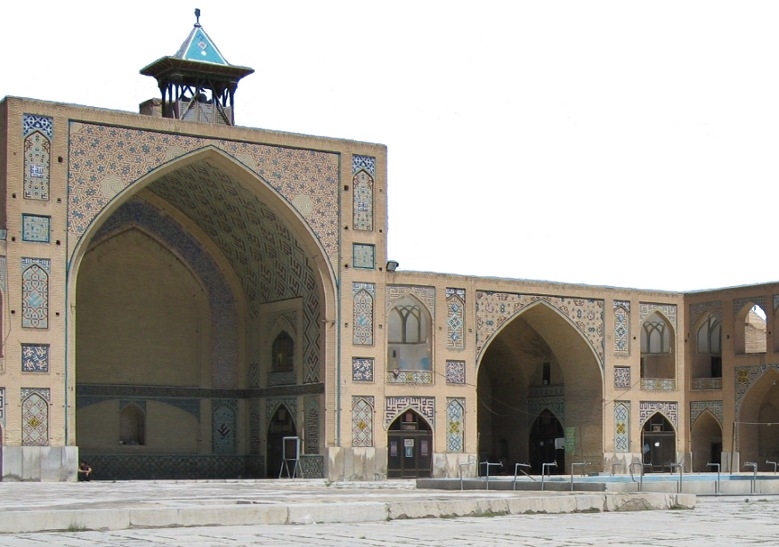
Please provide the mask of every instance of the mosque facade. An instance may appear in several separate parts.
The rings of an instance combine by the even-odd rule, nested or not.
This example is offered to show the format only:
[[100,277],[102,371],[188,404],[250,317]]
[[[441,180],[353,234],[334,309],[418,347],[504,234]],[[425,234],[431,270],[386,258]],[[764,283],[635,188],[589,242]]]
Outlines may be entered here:
[[405,271],[387,253],[387,149],[382,145],[235,126],[235,88],[252,70],[228,64],[198,22],[178,53],[151,63],[141,73],[158,79],[162,97],[142,104],[138,114],[11,97],[0,102],[0,188],[5,205],[0,217],[0,446],[3,480],[75,480],[78,460],[89,461],[96,479],[224,478],[298,476],[336,480],[430,477],[525,472],[590,473],[663,472],[680,465],[687,471],[740,471],[746,463],[779,460],[779,380],[779,283],[683,293]]

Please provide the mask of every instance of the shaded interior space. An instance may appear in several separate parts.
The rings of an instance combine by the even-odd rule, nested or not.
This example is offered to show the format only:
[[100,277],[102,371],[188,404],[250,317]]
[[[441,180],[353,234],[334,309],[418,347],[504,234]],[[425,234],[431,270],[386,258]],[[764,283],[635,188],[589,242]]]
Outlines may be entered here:
[[503,464],[503,473],[513,474],[517,463],[530,464],[533,473],[541,473],[543,464],[565,459],[547,470],[553,474],[568,473],[567,466],[574,462],[588,461],[596,468],[602,465],[603,452],[602,439],[602,374],[597,358],[580,332],[556,310],[544,303],[537,303],[508,322],[494,337],[485,349],[478,371],[478,418],[479,460]]
[[766,461],[779,462],[779,385],[779,372],[774,368],[770,368],[754,383],[746,394],[742,403],[739,420],[736,424],[737,432],[737,446],[742,467],[748,462],[756,462],[759,469],[768,469],[773,470],[773,465],[766,464]]
[[678,463],[676,445],[676,431],[668,419],[661,412],[655,412],[642,426],[642,461],[645,473],[662,472],[671,472],[675,469],[673,465]]
[[767,348],[767,327],[765,310],[759,305],[753,302],[749,302],[743,306],[738,310],[734,319],[734,346],[736,354],[754,354],[765,353]]
[[692,472],[707,472],[716,471],[717,467],[707,465],[709,464],[722,464],[722,451],[723,447],[722,434],[722,429],[720,424],[711,412],[707,410],[698,417],[693,425],[691,433],[692,467]]
[[428,478],[432,476],[432,460],[433,446],[432,429],[426,420],[416,412],[409,409],[399,415],[391,424],[387,432],[388,452],[387,478]]
[[388,351],[387,368],[391,371],[432,371],[432,319],[426,306],[413,296],[409,295],[398,300],[389,311],[387,319],[388,327]]
[[[93,229],[76,271],[76,437],[80,451],[93,465],[95,478],[217,478],[263,476],[279,472],[275,459],[275,430],[295,429],[294,416],[264,415],[266,397],[290,397],[289,387],[309,383],[307,394],[324,394],[320,364],[323,343],[319,318],[323,315],[323,279],[329,275],[310,265],[326,263],[312,238],[269,186],[217,152],[203,152],[130,195],[123,195],[120,204]],[[306,453],[322,454],[314,438]]]
[[708,314],[697,323],[695,330],[694,351],[692,362],[692,389],[721,389],[722,367],[721,323],[714,315]]
[[671,342],[674,338],[674,333],[670,322],[660,312],[653,312],[642,324],[640,341],[641,347],[640,372],[642,383],[642,388],[669,390],[675,389],[676,362],[674,349]]
[[[285,453],[284,438],[297,437],[297,430],[293,417],[285,405],[280,405],[273,414],[268,427],[267,442],[267,455],[266,478],[277,478],[290,475],[290,471],[294,471],[293,464],[284,460],[290,458]],[[287,474],[283,475],[286,470]],[[286,462],[287,466],[283,466]]]

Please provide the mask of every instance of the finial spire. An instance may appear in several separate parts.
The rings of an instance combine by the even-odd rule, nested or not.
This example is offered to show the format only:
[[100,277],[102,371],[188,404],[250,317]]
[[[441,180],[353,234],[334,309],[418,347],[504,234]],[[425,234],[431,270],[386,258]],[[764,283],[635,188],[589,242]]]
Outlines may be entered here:
[[196,22],[194,26],[197,27],[201,27],[199,20],[201,13],[199,8],[194,9],[194,13],[196,17]]

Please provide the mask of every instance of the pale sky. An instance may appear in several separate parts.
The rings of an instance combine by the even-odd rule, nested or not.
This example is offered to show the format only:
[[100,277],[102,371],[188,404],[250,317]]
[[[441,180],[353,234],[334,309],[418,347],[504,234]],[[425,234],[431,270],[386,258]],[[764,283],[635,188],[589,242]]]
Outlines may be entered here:
[[127,3],[45,0],[6,3],[0,11],[0,33],[5,49],[0,70],[0,96],[10,95],[137,112],[137,104],[160,94],[153,78],[140,76],[138,70],[160,57],[174,54],[195,23],[194,8],[201,8],[201,24],[229,62],[257,70],[240,83],[236,97],[237,125],[381,143],[388,146],[389,257],[400,262],[400,269],[666,290],[696,290],[779,280],[774,244],[779,158],[779,2],[489,1],[266,1],[140,0]]

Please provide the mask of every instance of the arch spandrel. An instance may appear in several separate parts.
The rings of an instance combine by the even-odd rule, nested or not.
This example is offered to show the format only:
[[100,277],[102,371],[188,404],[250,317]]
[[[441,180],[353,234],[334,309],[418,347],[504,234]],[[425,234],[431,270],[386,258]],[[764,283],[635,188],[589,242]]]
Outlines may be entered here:
[[587,344],[602,370],[604,365],[604,301],[596,299],[570,298],[483,291],[476,291],[476,344],[477,362],[479,362],[489,344],[501,330],[516,317],[526,312],[533,306],[539,304],[545,305],[573,327]]
[[[180,167],[179,161],[197,161],[191,153],[210,147],[221,152],[283,198],[289,208],[296,211],[305,222],[328,256],[335,259],[338,247],[338,221],[339,155],[334,153],[172,134],[76,122],[71,122],[69,128],[68,231],[74,241],[86,233],[95,217],[109,207],[116,196],[128,187],[150,182],[148,175],[163,175]],[[251,177],[243,177],[243,182],[251,184]],[[104,161],[107,156],[115,161]]]

